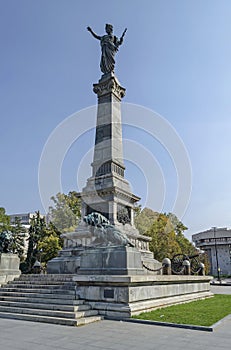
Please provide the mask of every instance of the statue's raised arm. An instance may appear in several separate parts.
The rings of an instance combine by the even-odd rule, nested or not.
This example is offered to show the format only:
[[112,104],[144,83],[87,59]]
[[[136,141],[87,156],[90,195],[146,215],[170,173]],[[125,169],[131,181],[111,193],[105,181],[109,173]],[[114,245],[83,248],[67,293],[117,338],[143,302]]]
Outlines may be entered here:
[[92,28],[88,26],[87,29],[93,36],[94,37],[99,40],[101,40],[101,36],[99,36],[91,29]]
[[123,39],[125,34],[127,30],[127,27],[124,31],[120,39],[113,35],[113,26],[110,24],[106,24],[105,29],[107,34],[102,36],[97,35],[88,25],[87,29],[92,35],[96,39],[100,40],[102,54],[101,55],[101,60],[100,65],[101,71],[105,74],[112,72],[114,72],[115,63],[115,59],[114,58],[119,46],[123,43]]

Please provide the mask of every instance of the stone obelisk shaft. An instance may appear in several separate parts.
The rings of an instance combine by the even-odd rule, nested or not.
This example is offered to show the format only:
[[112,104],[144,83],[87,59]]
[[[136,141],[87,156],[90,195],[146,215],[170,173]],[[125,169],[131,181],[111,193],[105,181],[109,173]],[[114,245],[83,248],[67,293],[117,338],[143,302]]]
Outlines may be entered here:
[[96,129],[94,155],[92,164],[92,177],[87,180],[87,184],[81,194],[83,203],[82,210],[82,216],[87,215],[93,211],[99,212],[108,218],[111,223],[115,225],[125,221],[133,226],[133,206],[140,198],[132,194],[129,183],[124,177],[124,172],[125,168],[123,158],[122,132],[121,117],[121,100],[125,94],[125,89],[121,87],[117,79],[112,72],[101,77],[98,83],[93,85],[93,89],[98,97],[98,103]]
[[118,80],[111,73],[108,78],[102,78],[98,84],[94,84],[94,91],[98,97],[98,105],[96,129],[94,156],[92,165],[93,169],[93,176],[95,177],[112,173],[118,174],[120,176],[124,177],[123,149],[122,142],[121,110],[121,104],[120,106],[121,99],[125,94],[125,89],[120,86]]

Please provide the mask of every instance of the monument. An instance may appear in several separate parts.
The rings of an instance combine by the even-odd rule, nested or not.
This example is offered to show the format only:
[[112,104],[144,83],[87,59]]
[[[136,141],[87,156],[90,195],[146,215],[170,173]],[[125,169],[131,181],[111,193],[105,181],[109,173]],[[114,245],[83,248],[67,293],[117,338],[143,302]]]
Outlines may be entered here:
[[[155,269],[161,268],[161,264],[153,258],[153,254],[149,250],[149,237],[140,235],[134,224],[134,205],[140,198],[132,193],[128,181],[124,178],[125,170],[123,155],[121,113],[121,100],[125,94],[125,89],[120,84],[114,73],[115,60],[114,56],[122,42],[127,29],[125,29],[120,39],[113,35],[113,26],[106,23],[106,35],[100,36],[94,33],[90,27],[86,28],[92,35],[100,41],[102,50],[100,67],[103,74],[98,83],[93,84],[93,90],[97,95],[98,99],[97,120],[96,125],[94,155],[92,165],[92,176],[87,180],[87,184],[79,195],[82,205],[81,216],[82,220],[75,232],[63,234],[64,242],[64,247],[59,256],[48,263],[48,271],[54,273],[102,273],[125,274],[132,269],[133,273],[144,274],[143,266],[147,266],[146,274]],[[91,225],[87,224],[84,218],[91,213],[97,213],[108,220],[108,224],[112,225],[110,232],[112,238],[112,228],[114,228],[114,236],[122,235],[128,239],[116,243],[106,238],[109,234],[109,228],[104,235],[101,229],[101,241],[99,243],[99,223],[93,225],[98,229],[93,230]],[[89,268],[84,270],[80,260],[87,261],[86,255],[103,259],[101,255],[107,255],[110,249],[111,260],[113,255],[114,259],[103,268],[90,263]],[[128,257],[122,269],[118,268],[118,261],[123,261],[124,255]],[[125,265],[132,260],[137,268]]]
[[47,270],[48,274],[72,274],[77,284],[77,293],[80,298],[86,300],[103,315],[113,317],[127,317],[160,306],[192,300],[211,296],[209,285],[210,278],[205,276],[181,276],[163,275],[163,270],[169,273],[169,269],[164,269],[165,265],[155,260],[152,253],[149,249],[150,238],[140,234],[134,225],[134,205],[140,198],[131,192],[129,183],[125,178],[125,167],[123,157],[121,114],[121,101],[125,94],[125,88],[121,86],[114,72],[115,62],[115,55],[123,41],[126,29],[120,38],[113,35],[113,26],[106,23],[106,35],[99,36],[88,26],[87,30],[99,41],[102,49],[100,67],[103,74],[97,83],[93,84],[93,90],[97,95],[98,100],[97,119],[95,133],[95,143],[91,177],[87,179],[86,185],[78,195],[81,199],[82,206],[80,223],[75,231],[63,234],[64,246],[57,257],[48,262]]
[[21,273],[19,269],[20,260],[17,254],[13,254],[10,248],[10,246],[12,242],[12,234],[9,232],[2,232],[0,235],[0,285],[2,284],[6,284],[7,282],[12,281],[15,277],[19,277]]

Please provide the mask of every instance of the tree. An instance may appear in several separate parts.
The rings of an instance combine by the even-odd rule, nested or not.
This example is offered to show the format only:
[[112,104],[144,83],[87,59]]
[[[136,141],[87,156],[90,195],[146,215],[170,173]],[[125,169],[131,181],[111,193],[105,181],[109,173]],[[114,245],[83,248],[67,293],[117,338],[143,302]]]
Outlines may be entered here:
[[30,272],[33,265],[38,257],[39,252],[38,247],[38,242],[43,239],[46,235],[46,226],[45,219],[41,217],[39,211],[32,217],[28,233],[29,233],[28,246],[27,256],[26,259],[25,264],[23,264],[23,272],[25,271]]
[[176,235],[173,228],[170,223],[167,216],[164,214],[160,214],[156,220],[155,219],[146,234],[152,238],[150,245],[150,249],[154,254],[155,259],[161,261],[167,257],[171,259],[175,254],[181,253],[180,247],[176,240]]
[[182,254],[189,255],[194,255],[198,252],[197,251],[194,245],[185,237],[183,233],[187,228],[174,214],[170,213],[166,215],[174,227],[174,230],[176,234],[176,240],[179,245],[181,249]]
[[[61,250],[63,245],[63,240],[60,236],[60,232],[52,222],[47,225],[44,218],[40,215],[39,211],[36,211],[30,222],[30,226],[28,232],[28,244],[27,255],[25,261],[22,261],[24,252],[25,236],[26,229],[22,226],[20,218],[15,218],[15,222],[10,225],[10,217],[5,214],[5,208],[0,208],[0,235],[13,237],[7,241],[8,243],[7,248],[10,252],[17,253],[21,260],[20,269],[25,273],[31,272],[32,267],[37,259],[41,261],[45,266],[49,260],[57,256],[59,250]],[[73,208],[74,212],[78,215],[78,208],[72,197],[72,192],[68,197],[69,201],[69,205]]]
[[171,259],[174,255],[179,254],[191,255],[195,254],[196,250],[192,243],[185,237],[183,233],[187,228],[174,214],[170,213],[166,214],[167,213],[161,214],[145,207],[135,218],[135,224],[137,228],[141,234],[148,235],[152,239],[150,243],[150,250],[154,253],[154,257],[161,262],[163,258],[167,257]]
[[68,204],[73,213],[76,217],[77,223],[81,215],[81,201],[79,197],[77,196],[77,192],[75,191],[71,191],[67,194],[69,195],[66,195],[67,201]]
[[58,252],[62,248],[59,244],[59,237],[52,235],[48,236],[46,236],[42,242],[41,240],[38,244],[39,250],[41,253],[41,262],[45,267],[47,263],[47,262],[57,256]]
[[49,219],[53,224],[61,233],[75,230],[81,216],[80,211],[80,200],[77,196],[77,192],[73,191],[66,194],[59,193],[55,196],[51,197],[51,198],[54,203],[54,207],[49,207]]
[[188,229],[180,220],[179,222],[179,220],[175,214],[169,213],[167,214],[165,214],[170,221],[173,226],[174,230],[175,230],[176,234],[180,233],[184,233],[182,232]]
[[139,204],[135,203],[133,210],[134,212],[134,217],[136,217],[140,214],[142,210],[142,206]]
[[16,217],[14,222],[13,222],[11,227],[12,237],[12,242],[11,246],[13,253],[17,253],[21,261],[22,259],[23,261],[23,257],[25,249],[25,244],[26,230],[24,226],[22,226],[21,221],[22,220],[18,217]]
[[10,218],[6,213],[5,209],[2,206],[0,209],[0,252],[4,252],[5,253],[10,252],[12,251],[11,247],[12,243],[12,236],[10,222]]
[[10,221],[10,216],[6,215],[6,212],[4,208],[2,207],[0,207],[0,233],[9,231],[11,230]]
[[54,226],[52,222],[47,225],[45,221],[45,218],[41,217],[39,211],[32,218],[28,232],[29,236],[28,241],[28,247],[26,260],[21,264],[21,268],[22,272],[26,273],[30,273],[34,264],[37,259],[45,266],[49,260],[57,256],[58,255],[58,251],[62,249],[63,240],[60,236],[60,231]]
[[58,253],[62,248],[63,244],[63,240],[60,236],[60,233],[52,223],[51,221],[46,228],[45,236],[43,236],[43,239],[38,240],[38,249],[41,253],[40,257],[43,264],[46,265],[48,261],[54,258],[58,255]]
[[159,213],[155,212],[152,210],[148,208],[144,208],[142,211],[139,205],[136,209],[134,218],[134,222],[137,229],[139,230],[140,234],[141,234],[145,235],[146,233],[150,228],[155,220],[157,220]]

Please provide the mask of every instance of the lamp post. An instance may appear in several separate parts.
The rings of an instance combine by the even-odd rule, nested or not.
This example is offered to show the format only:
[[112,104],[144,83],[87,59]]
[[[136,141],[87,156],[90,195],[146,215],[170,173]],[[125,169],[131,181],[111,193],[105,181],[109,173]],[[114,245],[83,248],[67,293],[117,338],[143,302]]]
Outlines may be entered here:
[[220,270],[218,260],[217,246],[216,237],[216,227],[213,227],[214,237],[215,247],[216,263],[217,269],[218,281],[221,282],[220,277]]

